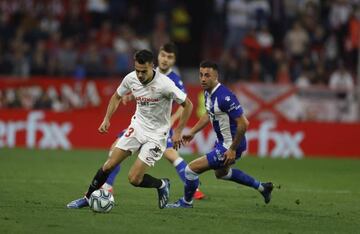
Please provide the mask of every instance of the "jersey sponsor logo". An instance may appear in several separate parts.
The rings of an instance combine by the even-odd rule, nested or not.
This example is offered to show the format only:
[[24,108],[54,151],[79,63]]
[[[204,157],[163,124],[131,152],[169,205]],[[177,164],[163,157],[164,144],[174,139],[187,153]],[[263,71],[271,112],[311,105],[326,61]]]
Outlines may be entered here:
[[142,97],[136,97],[137,104],[144,106],[149,106],[151,102],[152,103],[156,103],[160,101],[160,99],[158,98]]
[[233,110],[237,110],[241,108],[241,105],[237,105],[236,103],[231,103],[229,108],[228,111],[229,112]]

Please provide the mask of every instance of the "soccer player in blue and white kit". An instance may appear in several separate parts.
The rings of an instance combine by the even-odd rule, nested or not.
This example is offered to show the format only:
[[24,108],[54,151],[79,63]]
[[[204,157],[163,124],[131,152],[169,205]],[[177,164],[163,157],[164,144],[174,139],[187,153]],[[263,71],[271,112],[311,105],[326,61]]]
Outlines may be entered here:
[[249,123],[239,102],[235,95],[227,88],[218,81],[218,69],[217,64],[209,61],[203,61],[200,65],[200,82],[205,94],[205,105],[207,113],[199,119],[199,120],[192,128],[189,133],[183,136],[184,143],[192,140],[195,134],[205,127],[210,121],[217,136],[217,140],[213,150],[205,155],[190,162],[185,170],[186,181],[185,185],[184,196],[174,203],[166,206],[168,208],[193,208],[193,195],[199,184],[199,175],[204,172],[212,169],[215,173],[216,178],[235,182],[258,190],[264,198],[266,204],[270,202],[273,186],[272,182],[262,183],[240,170],[231,167],[246,149],[247,145],[245,135]]
[[[173,42],[168,42],[161,46],[159,50],[158,59],[158,66],[155,71],[165,75],[180,89],[186,94],[186,91],[182,81],[179,75],[172,70],[172,68],[175,64],[178,51],[176,46]],[[167,141],[167,147],[164,152],[164,156],[175,168],[181,180],[185,183],[185,169],[187,164],[184,160],[179,154],[173,147],[173,143],[171,138],[173,134],[173,130],[171,127]],[[103,188],[113,193],[113,187],[114,181],[116,177],[120,170],[120,164],[111,172],[106,182],[103,186]],[[175,113],[171,117],[171,125],[177,121],[183,109],[184,108],[180,105]],[[194,199],[203,199],[205,196],[198,188],[194,195]],[[122,103],[125,104],[133,99],[133,95],[129,95]],[[110,153],[115,145],[118,140],[116,140],[111,148]],[[123,132],[118,136],[120,136],[125,132]]]
[[66,207],[76,209],[88,206],[88,200],[93,192],[102,186],[114,168],[124,160],[133,154],[138,152],[137,158],[130,169],[128,176],[129,182],[136,187],[149,188],[153,188],[157,189],[158,195],[158,204],[160,209],[164,208],[168,201],[170,184],[168,179],[159,179],[152,176],[147,173],[148,169],[154,166],[155,162],[160,160],[166,148],[166,143],[171,124],[171,113],[173,100],[184,107],[173,135],[174,148],[178,149],[182,143],[181,134],[191,114],[192,108],[192,104],[186,94],[179,89],[164,75],[153,70],[153,54],[147,50],[142,50],[135,53],[134,59],[135,67],[135,71],[127,74],[111,98],[103,121],[98,129],[100,133],[107,133],[110,126],[110,119],[127,93],[131,92],[135,98],[136,102],[136,111],[126,132],[119,140],[107,161],[103,165],[97,172],[92,181],[86,193],[85,197],[70,202]]

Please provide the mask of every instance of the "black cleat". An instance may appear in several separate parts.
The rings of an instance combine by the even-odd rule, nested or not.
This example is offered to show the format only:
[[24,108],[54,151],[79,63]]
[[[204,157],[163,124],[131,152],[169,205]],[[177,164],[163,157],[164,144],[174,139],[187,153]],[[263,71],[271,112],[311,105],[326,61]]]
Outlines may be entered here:
[[262,187],[263,185],[264,190],[261,192],[260,192],[264,198],[265,203],[268,204],[270,202],[271,198],[271,194],[274,186],[272,182],[267,182],[265,183],[261,183]]

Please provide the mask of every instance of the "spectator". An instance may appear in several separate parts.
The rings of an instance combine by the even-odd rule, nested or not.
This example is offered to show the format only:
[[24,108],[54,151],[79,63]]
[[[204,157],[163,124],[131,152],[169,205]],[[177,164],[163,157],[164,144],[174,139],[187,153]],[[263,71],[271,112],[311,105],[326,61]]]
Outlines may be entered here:
[[353,79],[350,73],[345,67],[342,61],[341,62],[340,60],[339,65],[337,70],[331,74],[329,82],[329,87],[336,92],[337,97],[338,101],[337,105],[339,117],[338,118],[339,121],[343,120],[350,111],[351,104],[353,97],[354,84]]
[[239,45],[241,50],[242,41],[246,34],[249,28],[249,24],[248,5],[247,1],[243,0],[229,0],[227,4],[226,10],[227,14],[227,33],[225,45],[225,49],[229,50]]
[[78,58],[78,54],[75,48],[73,39],[69,38],[65,40],[63,45],[62,48],[60,48],[57,59],[58,65],[58,72],[60,75],[67,76],[71,75],[75,70],[76,64]]
[[340,60],[339,64],[338,69],[335,71],[330,75],[329,86],[331,89],[337,92],[340,98],[344,98],[351,94],[354,89],[354,82],[352,76],[349,71],[345,68],[344,64]]
[[46,52],[45,43],[44,41],[38,41],[35,48],[33,54],[32,52],[31,64],[30,69],[31,67],[31,74],[34,75],[41,75],[46,73],[47,69],[47,65],[48,57]]

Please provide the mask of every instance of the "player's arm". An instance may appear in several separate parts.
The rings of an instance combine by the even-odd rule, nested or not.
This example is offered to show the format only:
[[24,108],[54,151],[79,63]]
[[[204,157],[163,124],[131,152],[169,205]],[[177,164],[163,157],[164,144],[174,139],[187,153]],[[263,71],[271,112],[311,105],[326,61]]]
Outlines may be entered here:
[[122,101],[121,101],[123,105],[127,105],[128,102],[135,100],[135,98],[133,94],[132,93],[128,93],[130,94],[127,94],[122,97]]
[[239,116],[241,117],[236,118],[237,130],[235,136],[231,145],[224,155],[225,159],[224,164],[226,165],[230,165],[235,161],[236,155],[236,150],[240,143],[243,137],[244,137],[249,125],[249,121],[247,119],[244,115]]
[[210,121],[210,119],[207,113],[205,113],[192,128],[189,133],[183,136],[183,140],[187,143],[191,141],[197,132],[198,132],[204,128]]
[[119,104],[122,100],[122,96],[120,96],[116,91],[112,96],[108,104],[107,110],[104,118],[103,121],[98,129],[99,132],[102,133],[106,133],[108,130],[110,126],[110,120],[113,114],[116,110],[118,108]]
[[183,109],[179,118],[179,121],[177,126],[174,130],[173,140],[175,149],[179,149],[182,143],[181,134],[185,126],[191,115],[192,109],[193,109],[193,105],[189,98],[187,96],[184,102],[180,104],[183,108]]
[[179,119],[184,108],[180,105],[177,109],[175,113],[173,115],[172,113],[171,120],[171,126],[173,126],[175,122]]

